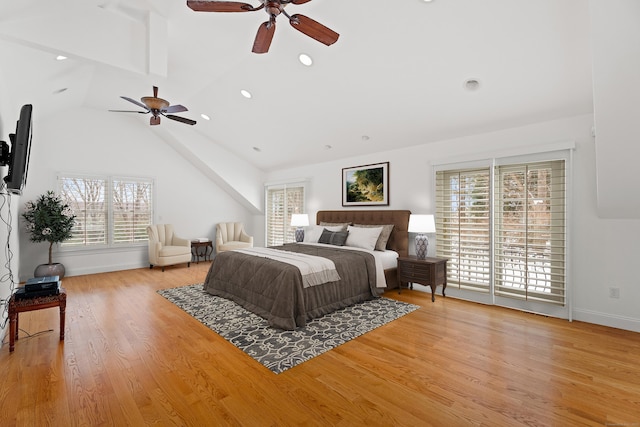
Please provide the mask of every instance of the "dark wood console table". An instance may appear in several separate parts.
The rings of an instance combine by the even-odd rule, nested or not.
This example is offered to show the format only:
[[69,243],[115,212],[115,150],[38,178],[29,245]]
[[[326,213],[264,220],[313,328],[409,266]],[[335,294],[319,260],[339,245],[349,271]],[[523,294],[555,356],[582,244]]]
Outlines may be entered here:
[[398,257],[398,272],[399,292],[401,292],[403,283],[409,283],[411,290],[413,287],[413,283],[417,283],[431,287],[432,295],[432,302],[435,302],[435,290],[438,285],[443,285],[442,294],[444,298],[447,281],[447,273],[446,268],[447,258],[442,258],[428,257],[424,259],[418,259],[416,256]]
[[19,313],[49,308],[55,307],[59,307],[60,313],[60,340],[64,341],[65,326],[66,292],[63,288],[59,288],[59,294],[55,295],[38,297],[16,298],[15,294],[10,297],[8,308],[9,321],[10,325],[9,327],[10,341],[9,351],[13,353],[14,349],[15,340],[18,340],[19,320]]

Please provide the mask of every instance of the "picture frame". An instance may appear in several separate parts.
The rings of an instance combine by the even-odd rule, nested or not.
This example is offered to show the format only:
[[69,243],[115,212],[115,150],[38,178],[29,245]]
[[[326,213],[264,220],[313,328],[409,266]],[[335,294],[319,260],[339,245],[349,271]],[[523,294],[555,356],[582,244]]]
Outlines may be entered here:
[[389,162],[380,163],[350,167],[342,169],[342,206],[389,206]]

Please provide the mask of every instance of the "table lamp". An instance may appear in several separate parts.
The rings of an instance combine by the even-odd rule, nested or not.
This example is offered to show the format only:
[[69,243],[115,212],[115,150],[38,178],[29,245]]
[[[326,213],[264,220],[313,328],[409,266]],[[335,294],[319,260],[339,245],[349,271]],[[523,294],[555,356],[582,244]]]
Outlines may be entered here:
[[434,215],[417,215],[411,214],[409,219],[408,232],[413,233],[418,233],[415,237],[415,247],[416,257],[419,259],[425,259],[426,257],[428,246],[428,239],[425,233],[436,233]]
[[295,242],[302,242],[304,239],[304,227],[309,225],[309,219],[308,214],[292,214],[291,221],[291,226],[297,227],[295,234]]

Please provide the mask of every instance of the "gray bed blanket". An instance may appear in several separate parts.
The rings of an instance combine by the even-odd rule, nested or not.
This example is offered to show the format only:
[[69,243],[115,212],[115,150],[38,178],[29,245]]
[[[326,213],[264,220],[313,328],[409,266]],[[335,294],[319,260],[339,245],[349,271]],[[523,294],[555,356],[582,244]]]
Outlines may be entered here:
[[282,329],[292,330],[305,325],[310,320],[347,306],[377,297],[381,291],[376,286],[376,274],[374,255],[365,252],[329,247],[290,243],[275,248],[329,258],[334,262],[341,280],[304,288],[300,271],[297,267],[279,261],[232,251],[223,252],[215,256],[204,283],[204,290],[211,294],[232,300],[247,309],[268,320],[271,326]]

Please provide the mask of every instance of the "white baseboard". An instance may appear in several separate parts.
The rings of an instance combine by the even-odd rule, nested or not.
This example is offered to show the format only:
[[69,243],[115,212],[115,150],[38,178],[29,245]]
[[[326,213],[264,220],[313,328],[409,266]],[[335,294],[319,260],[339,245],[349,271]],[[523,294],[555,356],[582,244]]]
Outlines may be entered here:
[[149,267],[148,263],[138,263],[125,264],[93,266],[88,267],[84,267],[79,268],[75,267],[66,271],[64,276],[73,276],[93,274],[135,269]]
[[583,309],[573,309],[573,320],[581,321],[605,326],[637,332],[640,332],[640,318],[634,318],[615,315]]

